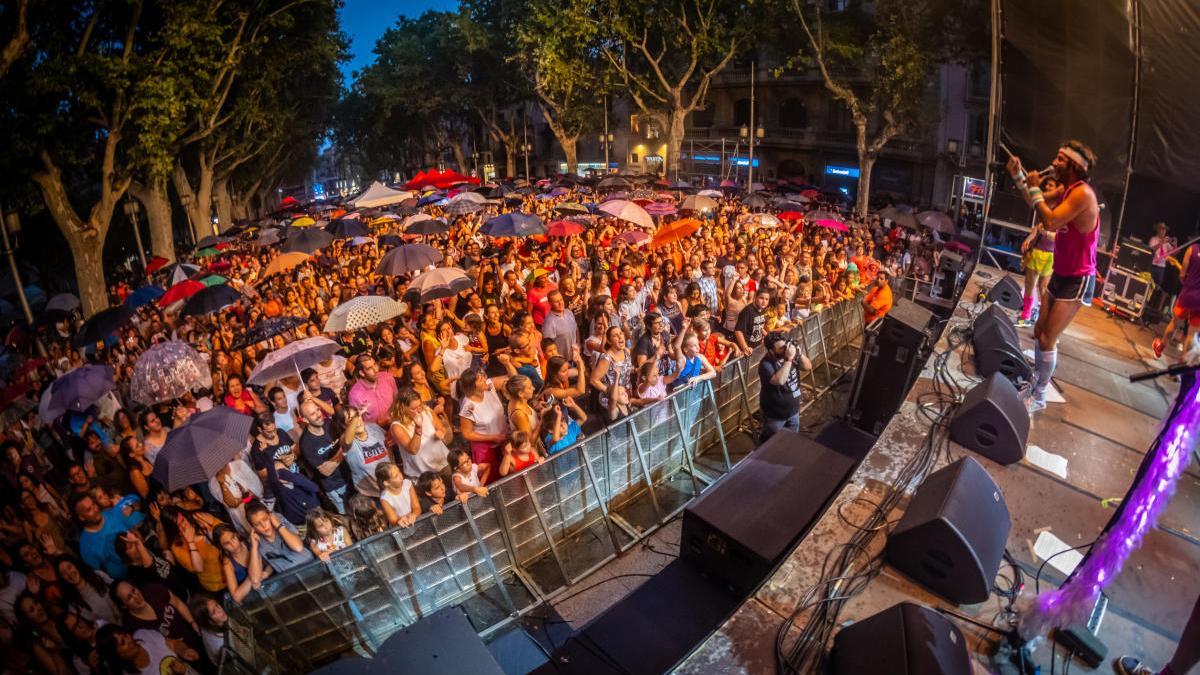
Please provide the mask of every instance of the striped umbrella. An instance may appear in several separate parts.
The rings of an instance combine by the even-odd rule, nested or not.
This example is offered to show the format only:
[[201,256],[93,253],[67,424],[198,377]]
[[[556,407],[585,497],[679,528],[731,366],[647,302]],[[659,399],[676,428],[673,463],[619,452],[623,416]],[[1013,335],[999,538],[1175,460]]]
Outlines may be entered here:
[[52,422],[68,411],[82,412],[115,387],[115,377],[113,367],[105,365],[86,365],[70,371],[52,382],[43,393],[39,406],[39,417],[46,423]]
[[294,341],[281,348],[268,353],[256,367],[247,379],[247,383],[255,385],[265,385],[275,380],[292,375],[298,375],[306,368],[312,367],[330,357],[340,349],[340,345],[329,338],[318,336]]

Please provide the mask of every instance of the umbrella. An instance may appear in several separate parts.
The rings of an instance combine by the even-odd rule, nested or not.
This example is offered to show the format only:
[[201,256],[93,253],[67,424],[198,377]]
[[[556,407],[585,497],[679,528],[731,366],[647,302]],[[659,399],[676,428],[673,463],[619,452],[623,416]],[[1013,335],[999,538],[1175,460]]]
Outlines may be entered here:
[[409,225],[405,231],[406,234],[427,235],[441,234],[449,230],[449,224],[446,220],[439,218],[434,219],[422,220]]
[[444,257],[441,251],[428,245],[416,243],[397,247],[388,252],[379,262],[376,272],[383,275],[397,276],[412,272],[417,272],[427,267],[440,263]]
[[181,312],[180,316],[198,316],[217,312],[237,302],[242,299],[242,294],[235,289],[225,284],[217,284],[205,288],[193,294],[185,303]]
[[48,423],[53,421],[68,411],[82,412],[115,387],[115,375],[112,367],[105,365],[93,365],[89,364],[70,371],[52,382],[43,393],[39,407],[39,418]]
[[806,222],[815,222],[821,220],[829,220],[841,222],[842,218],[837,214],[829,211],[821,210],[815,210],[807,213],[805,217]]
[[281,231],[275,228],[271,228],[262,231],[254,243],[260,247],[264,247],[280,243],[281,239]]
[[80,300],[74,295],[70,293],[60,293],[50,298],[45,306],[44,310],[59,310],[70,313],[81,306]]
[[478,230],[482,234],[494,237],[522,237],[545,233],[546,229],[539,217],[521,213],[508,213],[490,219]]
[[198,279],[198,281],[208,287],[215,286],[221,284],[226,284],[229,280],[225,277],[218,274],[211,274]]
[[131,319],[135,313],[133,309],[122,305],[99,312],[88,319],[79,330],[72,342],[73,346],[77,348],[103,341]]
[[314,219],[308,216],[302,216],[291,221],[290,226],[298,228],[312,226],[317,222]]
[[917,219],[911,214],[894,207],[888,207],[879,211],[879,216],[884,219],[890,220],[905,228],[914,229],[918,227]]
[[650,240],[650,235],[640,230],[630,230],[619,234],[616,238],[616,240],[622,241],[632,246],[636,246]]
[[603,212],[636,225],[649,229],[654,229],[654,224],[650,215],[641,207],[628,200],[616,200],[602,203],[599,208]]
[[289,253],[296,252],[311,254],[333,242],[334,236],[323,229],[311,228],[289,236],[282,246],[282,250]]
[[292,316],[282,316],[263,319],[250,328],[237,340],[231,345],[231,349],[237,350],[261,342],[265,342],[276,336],[294,329],[308,322],[304,319]]
[[429,271],[415,277],[408,287],[410,291],[415,291],[419,294],[421,301],[425,301],[453,296],[462,291],[474,286],[474,280],[461,269],[454,267],[441,267]]
[[218,406],[206,411],[194,414],[183,424],[169,432],[165,442],[155,459],[153,474],[169,491],[174,491],[209,479],[246,447],[253,419],[226,406]]
[[397,235],[393,234],[382,234],[377,239],[379,246],[400,246],[402,242],[401,238]]
[[340,349],[340,345],[329,338],[317,336],[295,341],[267,354],[250,375],[246,382],[255,385],[265,385],[275,380],[292,375],[297,375],[306,368],[312,367],[330,357]]
[[161,256],[155,256],[148,261],[145,270],[146,274],[151,274],[161,269],[171,261]]
[[147,406],[178,398],[196,388],[212,388],[209,362],[189,345],[181,341],[173,340],[156,344],[144,352],[136,361],[130,383],[130,396],[134,402]]
[[917,214],[916,219],[918,222],[934,231],[946,234],[953,235],[957,233],[957,229],[952,218],[948,215],[939,211],[929,210]]
[[780,224],[780,219],[773,215],[765,213],[754,213],[750,214],[745,214],[739,218],[739,223],[744,225],[751,224],[763,227],[778,227]]
[[575,214],[586,214],[590,212],[586,207],[581,204],[573,202],[564,202],[554,207],[554,210],[562,214],[572,215]]
[[781,220],[790,221],[800,221],[804,219],[804,213],[797,211],[785,211],[778,214],[778,218]]
[[174,285],[165,292],[158,300],[159,307],[166,307],[174,303],[188,298],[207,287],[199,281],[188,279]]
[[650,248],[659,248],[681,240],[693,234],[703,225],[699,220],[692,218],[684,218],[664,225],[654,235],[650,243]]
[[369,236],[357,236],[348,240],[345,245],[347,247],[357,247],[377,243]]
[[812,222],[816,226],[826,228],[836,231],[843,232],[849,232],[849,227],[844,223],[840,221],[829,219],[822,219]]
[[433,216],[423,212],[421,212],[404,218],[399,227],[403,231],[409,227],[423,221],[433,220]]
[[481,203],[470,201],[459,201],[447,205],[444,209],[445,213],[456,216],[474,213],[483,209],[484,205]]
[[583,226],[577,222],[570,220],[557,220],[550,223],[547,229],[547,234],[552,237],[566,237],[581,234],[584,230]]
[[767,205],[767,201],[761,194],[754,193],[745,198],[742,203],[749,208],[762,208]]
[[721,192],[717,190],[709,189],[701,190],[696,195],[717,199],[724,197]]
[[157,286],[150,285],[141,287],[132,292],[125,300],[123,304],[128,307],[136,309],[153,301],[161,297],[164,293],[163,289]]
[[214,235],[209,235],[202,238],[196,242],[195,249],[199,250],[200,249],[212,248],[221,243],[227,243],[233,240],[231,238]]
[[653,216],[665,216],[677,214],[677,210],[675,206],[670,204],[659,202],[655,202],[644,207],[646,212]]
[[623,178],[615,176],[611,176],[601,180],[597,185],[598,188],[627,188],[631,186],[631,183],[627,180]]
[[194,254],[197,259],[215,256],[219,254],[219,251],[215,248],[210,247],[199,250]]
[[351,331],[374,325],[394,318],[402,313],[403,308],[399,302],[387,296],[371,295],[356,297],[337,305],[330,315],[322,331],[329,333]]
[[324,228],[327,233],[338,239],[357,237],[369,234],[368,228],[357,219],[347,219],[343,218],[332,222]]
[[453,196],[449,201],[452,203],[456,203],[466,201],[481,204],[486,200],[486,196],[473,191],[464,191]]
[[292,252],[279,255],[269,263],[260,275],[260,280],[265,279],[275,274],[286,272],[309,260],[310,255],[300,252]]
[[963,254],[967,254],[971,253],[971,247],[963,242],[955,241],[944,242],[944,249],[956,251]]
[[162,271],[167,273],[170,283],[175,284],[187,279],[200,270],[198,265],[186,263],[174,263],[163,268]]
[[691,195],[684,198],[680,205],[681,210],[704,211],[715,210],[719,204],[712,198],[700,195]]

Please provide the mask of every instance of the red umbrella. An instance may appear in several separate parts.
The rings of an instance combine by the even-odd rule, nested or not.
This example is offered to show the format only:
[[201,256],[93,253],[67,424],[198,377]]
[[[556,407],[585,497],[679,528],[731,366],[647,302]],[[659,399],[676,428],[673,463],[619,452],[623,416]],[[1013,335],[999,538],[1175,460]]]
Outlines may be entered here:
[[165,293],[158,301],[159,307],[165,307],[173,303],[190,297],[194,294],[206,288],[204,284],[198,281],[189,279],[176,284],[166,291]]
[[948,250],[953,250],[965,254],[969,254],[972,250],[970,246],[958,241],[944,242],[944,248]]
[[166,258],[159,256],[155,256],[146,264],[146,273],[148,274],[156,272],[170,262]]
[[584,229],[581,224],[570,220],[557,220],[550,223],[547,227],[547,235],[551,237],[564,237],[577,235],[582,233]]
[[804,218],[804,213],[797,211],[786,211],[778,214],[778,219],[787,221],[794,220],[802,221]]
[[205,269],[208,271],[224,271],[229,269],[232,267],[232,263],[226,260],[217,260],[206,265]]

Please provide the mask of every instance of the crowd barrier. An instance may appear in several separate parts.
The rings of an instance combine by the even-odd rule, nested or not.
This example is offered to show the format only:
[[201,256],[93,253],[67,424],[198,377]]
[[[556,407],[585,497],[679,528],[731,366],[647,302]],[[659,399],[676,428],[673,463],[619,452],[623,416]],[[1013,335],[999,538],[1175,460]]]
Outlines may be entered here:
[[[749,450],[731,451],[726,437],[737,428],[751,430],[758,403],[760,347],[754,354],[728,362],[715,379],[680,389],[664,400],[616,422],[539,464],[492,484],[489,496],[447,506],[441,516],[425,515],[409,528],[398,528],[355,543],[329,557],[270,577],[239,604],[225,603],[230,622],[222,668],[227,673],[304,672],[350,652],[369,656],[390,634],[444,607],[461,604],[484,639],[560,593],[637,543],[680,512],[689,501],[728,470]],[[791,333],[814,363],[803,379],[807,407],[856,365],[863,327],[861,303],[849,300],[809,317]]]

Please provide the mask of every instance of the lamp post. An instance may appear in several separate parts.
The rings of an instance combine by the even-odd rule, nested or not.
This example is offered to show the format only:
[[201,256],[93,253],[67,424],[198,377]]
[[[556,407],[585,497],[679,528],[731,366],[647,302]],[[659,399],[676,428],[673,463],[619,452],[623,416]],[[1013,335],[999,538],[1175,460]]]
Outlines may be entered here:
[[521,146],[521,151],[524,156],[525,172],[525,178],[528,182],[531,178],[529,167],[529,155],[532,148],[528,141],[528,136],[527,115],[523,114],[522,118],[523,124],[523,136],[524,140]]
[[140,209],[140,203],[131,197],[128,197],[123,205],[123,210],[133,226],[138,256],[144,272],[147,262],[145,258],[143,242],[140,233],[140,228],[137,217],[137,214]]
[[197,239],[194,227],[191,210],[190,209],[195,200],[193,195],[189,194],[181,194],[180,199],[181,205],[183,206],[188,223],[188,230],[193,246],[197,243]]
[[605,161],[604,172],[606,175],[610,169],[610,159],[609,157],[610,147],[614,139],[613,134],[609,133],[608,125],[607,96],[604,97],[604,132],[601,138],[604,145],[604,157]]
[[[15,212],[9,212],[6,217],[0,208],[0,246],[4,255],[8,260],[12,277],[23,313],[29,326],[33,326],[33,316],[24,289],[15,257],[15,247],[10,239],[10,235],[15,236],[20,230],[19,215]],[[48,353],[40,337],[34,332],[34,340],[39,354],[43,359],[48,358]]]
[[750,89],[750,114],[749,123],[755,127],[753,133],[744,124],[739,131],[739,135],[744,139],[748,139],[748,169],[747,192],[753,192],[753,177],[754,145],[756,137],[760,141],[764,138],[765,132],[760,122],[755,126],[755,78],[756,63],[752,62],[751,66]]
[[479,173],[479,153],[477,150],[472,152],[472,158],[474,166],[474,174],[477,178],[481,177]]

